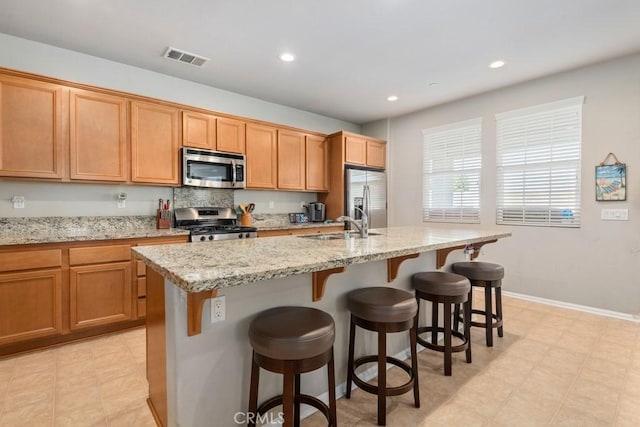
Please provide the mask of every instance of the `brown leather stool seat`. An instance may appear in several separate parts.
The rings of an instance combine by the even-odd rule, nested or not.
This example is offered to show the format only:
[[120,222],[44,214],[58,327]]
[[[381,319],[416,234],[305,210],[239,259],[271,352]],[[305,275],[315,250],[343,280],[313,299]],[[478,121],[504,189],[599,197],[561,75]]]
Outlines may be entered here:
[[[452,268],[455,273],[463,275],[469,279],[472,287],[480,287],[484,288],[485,294],[484,293],[485,305],[484,310],[475,309],[471,309],[472,313],[484,316],[485,322],[470,321],[472,326],[485,328],[486,338],[486,344],[489,348],[493,346],[493,329],[497,328],[499,337],[503,337],[503,322],[501,296],[501,292],[502,280],[504,276],[504,268],[500,265],[492,263],[482,262],[459,262],[453,264]],[[455,312],[455,326],[461,320],[459,315],[460,309],[457,305]],[[495,313],[493,313],[492,293],[492,289],[495,290]],[[470,290],[469,295],[469,301],[472,308],[472,300],[473,294]]]
[[[471,288],[470,282],[466,277],[456,274],[438,271],[415,273],[412,278],[412,284],[415,290],[415,297],[418,303],[419,310],[420,300],[432,302],[432,318],[430,326],[417,327],[417,342],[426,348],[444,353],[444,369],[445,375],[450,376],[452,372],[452,353],[465,351],[467,364],[471,362],[470,325],[470,306],[468,302],[468,295]],[[469,317],[464,323],[464,333],[460,333],[457,328],[452,328],[452,307],[460,303],[465,303],[465,314],[469,312]],[[439,304],[443,304],[444,310],[444,326],[440,328],[438,310]],[[444,345],[437,345],[437,333],[444,333]],[[420,337],[420,333],[431,332],[431,341],[429,342]],[[452,345],[452,337],[458,338],[462,343],[455,346]]]
[[[417,306],[414,296],[409,292],[397,289],[384,287],[370,287],[351,291],[347,296],[347,304],[351,313],[346,392],[346,398],[350,399],[352,382],[365,391],[378,396],[378,425],[386,425],[386,397],[403,394],[412,389],[414,394],[414,403],[416,408],[420,408],[416,346]],[[411,353],[411,366],[400,360],[386,355],[386,333],[401,332],[409,329]],[[378,350],[376,355],[367,355],[354,360],[354,353],[356,325],[368,330],[377,332],[378,338]],[[392,364],[402,369],[409,375],[409,379],[405,384],[394,387],[387,387],[386,376],[386,363]],[[360,365],[377,361],[378,369],[378,376],[377,385],[370,384],[362,380],[356,375],[355,371]]]
[[[320,310],[306,307],[277,307],[259,313],[252,321],[249,328],[249,339],[253,349],[249,406],[249,414],[261,415],[282,403],[284,418],[284,426],[288,427],[300,424],[300,404],[304,403],[315,407],[323,413],[331,426],[337,426],[336,413],[335,382],[333,348],[335,336],[335,323],[330,315]],[[315,370],[328,364],[328,382],[329,406],[313,396],[300,394],[300,374]],[[260,368],[283,374],[283,394],[267,400],[258,407],[257,403]],[[252,422],[248,422],[248,426],[255,426],[255,416]]]

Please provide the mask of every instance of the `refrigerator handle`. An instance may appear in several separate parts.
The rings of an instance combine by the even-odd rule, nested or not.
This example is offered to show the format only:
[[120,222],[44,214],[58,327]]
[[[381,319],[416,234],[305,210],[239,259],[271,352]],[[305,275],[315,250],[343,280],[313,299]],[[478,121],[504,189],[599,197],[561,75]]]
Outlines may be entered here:
[[364,188],[364,192],[363,197],[364,199],[363,204],[364,210],[369,218],[369,220],[371,219],[370,204],[370,190],[369,185],[365,185]]

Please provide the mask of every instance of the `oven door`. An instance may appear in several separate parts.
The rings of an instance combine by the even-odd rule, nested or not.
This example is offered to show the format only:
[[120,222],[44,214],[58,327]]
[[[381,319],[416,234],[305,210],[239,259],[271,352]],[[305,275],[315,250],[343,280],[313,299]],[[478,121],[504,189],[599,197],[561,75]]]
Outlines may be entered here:
[[[200,187],[219,188],[244,188],[244,160],[243,156],[231,155],[214,155],[214,153],[202,150],[188,149],[185,148],[183,154],[183,185]],[[240,170],[240,176],[237,175]]]

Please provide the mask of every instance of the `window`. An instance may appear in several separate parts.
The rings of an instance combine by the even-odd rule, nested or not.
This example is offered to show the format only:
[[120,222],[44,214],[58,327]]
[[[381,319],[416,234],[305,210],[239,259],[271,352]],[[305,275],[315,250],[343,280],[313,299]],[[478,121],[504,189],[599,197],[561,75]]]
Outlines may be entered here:
[[580,227],[580,176],[582,105],[585,97],[578,97],[556,102],[508,112],[496,115],[497,129],[497,224],[570,227]]
[[423,130],[423,147],[424,151],[423,162],[423,222],[442,222],[479,223],[480,199],[481,143],[481,118]]

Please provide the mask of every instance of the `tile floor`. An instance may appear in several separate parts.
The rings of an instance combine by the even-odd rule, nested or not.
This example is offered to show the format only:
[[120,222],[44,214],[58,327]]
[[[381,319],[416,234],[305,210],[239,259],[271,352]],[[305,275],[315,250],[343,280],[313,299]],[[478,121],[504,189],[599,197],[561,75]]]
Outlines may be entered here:
[[[472,328],[473,364],[465,364],[463,353],[454,355],[453,377],[444,377],[442,355],[428,350],[419,353],[421,409],[413,408],[411,394],[388,398],[388,427],[438,426],[640,426],[640,324],[511,298],[504,296],[505,333],[503,339],[495,338],[494,348],[486,348],[482,329]],[[0,360],[0,426],[111,426],[142,427],[155,425],[146,403],[145,356],[144,328],[134,330],[47,350]],[[343,398],[338,401],[338,419],[341,426],[376,426],[376,397],[356,389],[349,401]],[[325,426],[325,422],[318,413],[302,422],[306,427]],[[402,383],[404,374],[394,367],[389,372],[390,381]],[[482,296],[474,295],[474,304],[481,304]]]
[[92,426],[133,427],[156,426],[146,402],[148,388],[145,369],[146,349],[144,328],[138,328],[120,333],[84,341],[55,348],[0,360],[0,426]]

